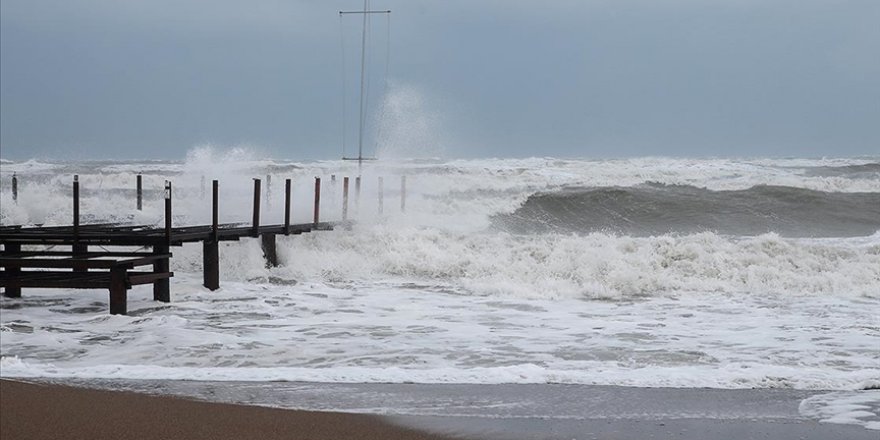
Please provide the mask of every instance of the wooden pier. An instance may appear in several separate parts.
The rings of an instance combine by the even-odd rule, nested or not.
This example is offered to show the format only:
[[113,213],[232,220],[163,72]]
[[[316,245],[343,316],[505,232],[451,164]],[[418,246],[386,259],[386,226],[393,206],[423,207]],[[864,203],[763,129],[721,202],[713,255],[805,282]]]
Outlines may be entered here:
[[[165,214],[163,226],[104,224],[80,224],[78,177],[73,178],[73,224],[64,226],[0,226],[0,269],[0,284],[6,297],[20,297],[22,288],[108,289],[110,314],[127,314],[127,291],[134,285],[153,284],[153,300],[170,303],[170,279],[174,274],[170,270],[171,248],[186,243],[203,242],[204,286],[211,290],[219,289],[219,242],[252,237],[260,237],[267,266],[278,265],[274,239],[278,235],[293,235],[319,231],[329,231],[343,222],[320,222],[320,178],[315,178],[315,191],[313,223],[290,224],[291,181],[287,179],[285,187],[285,215],[283,224],[260,225],[260,179],[254,179],[253,219],[251,224],[221,224],[218,217],[219,181],[213,180],[212,225],[172,227],[172,184],[166,180],[164,191]],[[142,208],[141,179],[137,178],[137,209]],[[344,198],[343,212],[347,213],[347,197]],[[343,191],[346,196],[348,192],[346,176]],[[57,246],[70,250],[56,250]],[[120,249],[134,247],[140,250]]]

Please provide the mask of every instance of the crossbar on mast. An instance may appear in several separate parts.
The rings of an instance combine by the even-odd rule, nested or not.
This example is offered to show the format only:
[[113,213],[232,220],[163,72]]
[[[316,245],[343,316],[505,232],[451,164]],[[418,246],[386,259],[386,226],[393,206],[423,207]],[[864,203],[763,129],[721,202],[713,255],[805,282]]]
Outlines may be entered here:
[[387,13],[391,13],[391,10],[372,10],[368,11],[339,11],[340,16],[341,15],[346,14],[374,14]]

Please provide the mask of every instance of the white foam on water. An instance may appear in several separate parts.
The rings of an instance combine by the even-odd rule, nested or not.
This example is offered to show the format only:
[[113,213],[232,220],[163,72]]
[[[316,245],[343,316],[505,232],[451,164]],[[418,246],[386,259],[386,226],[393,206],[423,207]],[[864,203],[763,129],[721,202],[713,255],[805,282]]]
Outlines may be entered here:
[[[813,396],[802,401],[799,407],[799,412],[805,416],[818,419],[825,423],[848,424],[859,425],[871,430],[880,430],[880,390],[873,390],[846,392],[835,392]],[[879,381],[875,386],[880,385]]]
[[[519,235],[497,232],[490,227],[492,214],[513,212],[532,194],[568,186],[629,186],[655,182],[720,189],[743,189],[761,184],[844,192],[880,192],[880,179],[810,175],[807,168],[872,164],[876,159],[705,160],[652,158],[595,161],[535,158],[456,161],[385,161],[367,167],[359,206],[349,206],[358,223],[353,229],[277,238],[281,267],[266,269],[257,239],[221,244],[221,289],[213,293],[201,287],[201,246],[174,247],[172,304],[154,303],[148,285],[129,291],[129,316],[107,315],[107,292],[27,288],[22,299],[0,298],[0,377],[49,377],[457,383],[563,383],[732,388],[775,387],[822,390],[862,390],[880,381],[880,234],[848,238],[786,238],[771,234],[743,238],[712,233],[634,237],[602,233]],[[81,175],[83,213],[93,219],[117,218],[141,224],[160,224],[163,214],[159,189],[167,178],[175,184],[175,224],[207,223],[211,196],[203,196],[200,177],[221,179],[221,221],[250,222],[253,178],[272,176],[272,195],[263,203],[262,224],[280,223],[284,178],[294,179],[294,222],[310,222],[314,176],[322,176],[322,220],[336,220],[341,214],[341,176],[354,176],[355,165],[337,161],[302,163],[267,160],[246,149],[224,151],[205,147],[193,151],[183,163],[105,163],[93,165],[4,162],[0,172],[0,219],[5,223],[70,223],[70,173]],[[143,212],[134,210],[134,175],[143,171],[147,193]],[[376,215],[376,177],[385,176],[385,213]],[[407,213],[398,212],[399,177],[407,174]],[[13,204],[8,183],[12,171],[21,176],[19,201]],[[337,174],[335,187],[327,175]]]

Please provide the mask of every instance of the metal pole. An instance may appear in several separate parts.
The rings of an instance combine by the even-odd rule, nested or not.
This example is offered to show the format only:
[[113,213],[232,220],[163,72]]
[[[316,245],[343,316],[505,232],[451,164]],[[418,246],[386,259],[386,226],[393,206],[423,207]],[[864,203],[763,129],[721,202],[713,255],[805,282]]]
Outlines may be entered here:
[[348,215],[348,210],[349,188],[349,177],[343,177],[343,195],[342,218],[343,221],[347,221]]
[[383,181],[383,177],[379,176],[378,179],[378,211],[379,215],[383,215],[384,203],[384,194]]
[[284,228],[284,234],[289,235],[290,224],[291,214],[291,179],[285,179],[285,205]]
[[253,213],[252,228],[253,226],[252,236],[256,237],[259,236],[260,207],[260,202],[261,180],[254,178]]
[[364,7],[362,35],[361,69],[360,84],[360,103],[359,126],[358,151],[358,177],[360,177],[362,168],[362,151],[364,124],[364,110],[365,76],[366,39],[367,23],[368,0],[364,0]]
[[321,177],[315,177],[315,186],[314,209],[314,223],[316,226],[319,222],[320,200]]
[[143,206],[142,203],[143,198],[142,175],[138,174],[136,177],[136,204],[137,210],[141,211]]

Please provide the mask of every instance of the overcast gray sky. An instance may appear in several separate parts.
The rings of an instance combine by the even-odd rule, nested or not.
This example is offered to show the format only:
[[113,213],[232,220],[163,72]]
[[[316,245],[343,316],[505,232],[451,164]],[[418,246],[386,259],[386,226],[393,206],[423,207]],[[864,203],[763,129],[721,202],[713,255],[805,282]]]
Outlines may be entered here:
[[[378,138],[381,152],[398,155],[612,157],[643,155],[708,156],[839,156],[880,155],[880,0],[732,0],[432,1],[372,0],[372,9],[392,9],[389,87],[384,90],[385,20],[374,16],[367,151],[371,155]],[[346,144],[350,155],[355,140],[356,74],[360,23],[353,16],[340,21],[338,9],[360,9],[360,1],[100,0],[2,0],[0,11],[0,156],[6,158],[181,158],[196,145],[249,146],[280,159],[333,159],[341,155],[343,87],[346,83]]]

